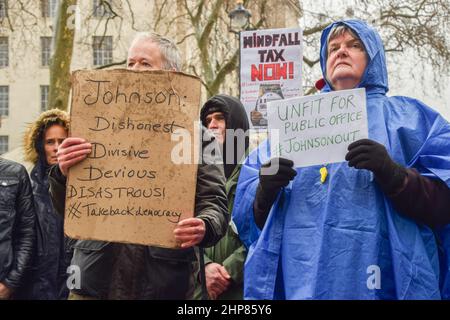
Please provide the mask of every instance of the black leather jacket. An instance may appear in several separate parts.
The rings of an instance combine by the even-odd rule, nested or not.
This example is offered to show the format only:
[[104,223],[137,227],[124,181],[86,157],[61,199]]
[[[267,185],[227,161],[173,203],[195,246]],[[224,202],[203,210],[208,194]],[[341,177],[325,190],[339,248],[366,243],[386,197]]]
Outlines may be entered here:
[[20,164],[1,158],[0,159],[0,282],[14,290],[19,288],[30,265],[34,249],[35,237],[35,213],[32,190],[30,180],[25,168]]
[[[78,266],[81,272],[81,287],[71,290],[75,293],[100,299],[183,299],[192,297],[195,282],[194,278],[197,258],[193,248],[183,249],[168,249],[149,246],[86,240],[78,240],[74,246],[74,253],[72,264]],[[220,240],[225,233],[228,224],[227,201],[225,190],[225,179],[222,165],[217,165],[220,160],[220,156],[216,155],[219,159],[205,159],[206,155],[203,155],[203,163],[198,166],[195,208],[196,216],[204,221],[206,226],[205,237],[199,246],[208,247],[213,245]],[[57,165],[51,168],[49,176],[50,190],[53,204],[58,213],[64,215],[64,211],[66,182]],[[203,150],[210,143],[217,143],[213,140],[203,142]]]
[[48,168],[39,160],[31,172],[32,185],[36,218],[36,249],[31,264],[31,268],[25,279],[24,283],[20,291],[16,294],[15,298],[20,299],[47,300],[66,299],[69,293],[67,287],[66,282],[68,275],[66,271],[72,257],[71,249],[69,246],[69,240],[64,238],[63,223],[63,217],[56,213],[52,205],[48,188],[48,178],[46,170]]

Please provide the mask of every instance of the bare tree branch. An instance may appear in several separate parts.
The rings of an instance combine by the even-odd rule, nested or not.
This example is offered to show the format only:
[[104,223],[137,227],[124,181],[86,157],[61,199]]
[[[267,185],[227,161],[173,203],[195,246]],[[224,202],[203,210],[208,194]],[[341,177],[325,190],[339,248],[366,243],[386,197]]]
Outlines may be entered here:
[[131,17],[131,21],[132,29],[136,31],[137,31],[137,29],[135,25],[136,21],[135,22],[134,10],[133,12],[132,7],[130,1],[131,0],[126,0]]
[[118,62],[115,62],[108,64],[96,67],[95,69],[104,69],[109,68],[115,66],[122,65],[126,64],[127,60],[126,59]]
[[303,62],[305,62],[310,68],[314,67],[314,65],[318,63],[319,61],[320,63],[320,59],[312,60],[308,59],[307,57],[303,56]]
[[177,45],[181,44],[182,43],[188,38],[196,35],[194,34],[196,33],[190,33],[186,35],[181,39],[182,40],[177,41]]
[[[158,26],[162,19],[163,11],[164,13],[164,8],[167,4],[167,0],[164,0],[160,8],[157,7],[157,10],[158,14],[154,24],[154,29],[157,30]],[[157,6],[157,3],[155,3],[155,6]]]
[[326,28],[330,23],[331,22],[326,22],[328,23],[318,25],[314,27],[307,29],[303,30],[303,36],[306,37],[307,37],[316,33],[322,32],[322,30]]
[[209,87],[210,91],[211,92],[215,93],[219,90],[220,86],[222,83],[225,76],[236,69],[239,55],[239,51],[237,49],[229,61],[225,64],[222,67],[216,75],[215,79],[214,80]]

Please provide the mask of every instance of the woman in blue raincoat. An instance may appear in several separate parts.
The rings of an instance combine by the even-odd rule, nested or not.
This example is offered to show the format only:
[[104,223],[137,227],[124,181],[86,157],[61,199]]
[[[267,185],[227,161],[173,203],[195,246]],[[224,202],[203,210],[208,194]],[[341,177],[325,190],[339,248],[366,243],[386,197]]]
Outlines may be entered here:
[[[248,257],[245,265],[244,296],[248,299],[441,299],[439,260],[435,233],[426,225],[442,226],[449,222],[450,148],[450,124],[437,113],[419,101],[405,97],[387,97],[388,85],[385,56],[382,42],[377,32],[362,21],[350,20],[333,23],[322,32],[320,57],[323,75],[327,83],[322,92],[365,87],[369,130],[369,139],[359,140],[349,145],[345,162],[314,166],[293,170],[291,161],[282,158],[270,159],[268,142],[263,143],[249,157],[243,166],[237,188],[233,217],[241,238],[249,249]],[[271,165],[274,161],[279,162],[279,172],[272,176],[264,174],[264,167]],[[325,180],[320,171],[324,166],[328,173]]]

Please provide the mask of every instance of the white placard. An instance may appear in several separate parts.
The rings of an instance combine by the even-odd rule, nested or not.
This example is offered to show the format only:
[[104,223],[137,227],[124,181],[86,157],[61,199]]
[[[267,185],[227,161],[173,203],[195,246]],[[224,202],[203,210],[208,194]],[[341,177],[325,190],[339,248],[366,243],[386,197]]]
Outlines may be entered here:
[[281,157],[293,160],[296,167],[304,167],[345,161],[348,145],[360,139],[368,138],[368,128],[365,89],[344,90],[310,96],[268,102],[268,124],[271,143],[271,151],[272,157]]
[[251,127],[265,131],[267,128],[267,102],[275,100],[294,97],[302,95],[302,30],[298,28],[292,28],[288,29],[273,29],[246,31],[240,33],[240,94],[241,100],[247,112]]

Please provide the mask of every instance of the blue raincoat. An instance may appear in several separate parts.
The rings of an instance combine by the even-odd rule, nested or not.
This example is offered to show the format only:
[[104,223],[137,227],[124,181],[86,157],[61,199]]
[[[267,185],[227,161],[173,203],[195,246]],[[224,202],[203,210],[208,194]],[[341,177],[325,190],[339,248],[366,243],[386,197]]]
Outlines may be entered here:
[[[376,183],[370,171],[350,168],[347,162],[328,164],[328,177],[324,184],[320,182],[319,166],[299,168],[295,180],[281,192],[274,204],[262,232],[254,223],[252,207],[259,180],[258,176],[260,165],[270,159],[269,142],[264,142],[247,159],[243,166],[237,188],[233,217],[241,238],[249,249],[245,270],[244,295],[246,299],[441,299],[440,285],[445,285],[445,279],[439,277],[439,256],[435,236],[431,229],[419,225],[398,213]],[[396,162],[406,167],[415,167],[422,175],[435,179],[441,179],[450,186],[450,124],[436,112],[419,101],[406,97],[387,97],[388,85],[385,56],[382,42],[378,34],[364,22],[351,20],[337,23],[347,25],[361,38],[368,55],[368,63],[361,82],[358,86],[366,88],[366,94],[369,129],[369,138],[383,144]],[[324,30],[321,40],[321,59],[322,73],[326,75],[326,39],[335,23]],[[328,83],[323,91],[332,91]]]
[[437,237],[439,245],[439,249],[441,265],[441,294],[442,298],[446,300],[450,300],[450,224],[445,227],[437,232]]

